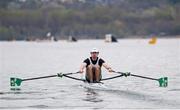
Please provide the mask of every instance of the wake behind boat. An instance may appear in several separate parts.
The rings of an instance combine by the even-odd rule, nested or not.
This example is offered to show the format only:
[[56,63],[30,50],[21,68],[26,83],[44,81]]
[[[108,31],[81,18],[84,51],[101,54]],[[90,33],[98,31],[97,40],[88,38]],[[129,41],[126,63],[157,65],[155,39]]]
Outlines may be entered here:
[[103,83],[104,82],[93,83],[84,82],[81,86],[87,89],[98,90],[107,91],[111,91],[116,90],[114,89],[111,87],[109,87],[111,86]]

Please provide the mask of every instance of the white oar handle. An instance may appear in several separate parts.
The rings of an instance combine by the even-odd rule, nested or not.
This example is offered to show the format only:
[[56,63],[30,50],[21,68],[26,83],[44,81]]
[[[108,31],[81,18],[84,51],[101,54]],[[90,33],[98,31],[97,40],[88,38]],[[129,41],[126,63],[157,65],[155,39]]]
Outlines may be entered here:
[[72,73],[64,73],[66,74],[61,73],[57,73],[58,78],[59,77],[62,77],[66,75],[69,75],[81,73],[79,71],[78,72]]
[[112,71],[112,72],[120,74],[126,77],[131,75],[131,73],[129,72],[120,72]]

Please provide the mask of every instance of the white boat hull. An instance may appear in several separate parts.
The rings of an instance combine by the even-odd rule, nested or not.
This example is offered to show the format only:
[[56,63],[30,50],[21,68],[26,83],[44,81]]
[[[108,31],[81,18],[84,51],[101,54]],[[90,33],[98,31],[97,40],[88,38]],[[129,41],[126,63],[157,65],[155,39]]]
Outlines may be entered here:
[[107,91],[107,90],[112,91],[113,90],[110,86],[106,85],[103,83],[85,83],[82,85],[84,88],[96,90],[100,90]]

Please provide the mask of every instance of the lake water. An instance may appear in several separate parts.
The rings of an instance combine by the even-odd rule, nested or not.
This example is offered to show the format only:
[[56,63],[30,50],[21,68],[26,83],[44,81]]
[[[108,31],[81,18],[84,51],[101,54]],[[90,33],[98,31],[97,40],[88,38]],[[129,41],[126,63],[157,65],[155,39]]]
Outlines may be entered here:
[[[64,41],[54,42],[26,42],[22,41],[18,42],[0,42],[0,109],[180,109],[180,39],[158,39],[157,44],[153,45],[148,44],[148,39],[128,39],[118,40],[118,43],[106,43],[102,40],[79,40],[78,42],[74,43]],[[156,81],[133,77],[133,76],[117,78],[112,80],[104,81],[106,85],[113,89],[108,91],[104,90],[96,90],[84,88],[83,82],[78,81],[66,78],[67,77],[59,78],[58,77],[22,82],[20,89],[22,90],[14,91],[10,90],[9,77],[27,78],[50,75],[53,75],[59,72],[67,73],[78,71],[80,65],[84,59],[90,56],[89,52],[93,47],[97,47],[100,51],[99,57],[103,58],[115,71],[130,72],[134,74],[156,78],[167,76],[169,79],[169,84],[167,88],[160,88],[158,82]],[[109,73],[102,67],[103,78],[118,75],[114,73]],[[71,75],[78,78],[84,78],[84,74]]]

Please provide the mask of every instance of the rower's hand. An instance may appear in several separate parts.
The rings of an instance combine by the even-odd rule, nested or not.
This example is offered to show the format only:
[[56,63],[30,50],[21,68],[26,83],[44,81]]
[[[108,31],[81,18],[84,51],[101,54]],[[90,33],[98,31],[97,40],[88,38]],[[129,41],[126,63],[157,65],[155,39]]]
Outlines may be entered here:
[[77,71],[82,74],[84,71],[82,70]]
[[130,72],[126,72],[122,74],[126,77],[129,76],[130,76]]
[[115,72],[110,68],[107,70],[110,72]]

